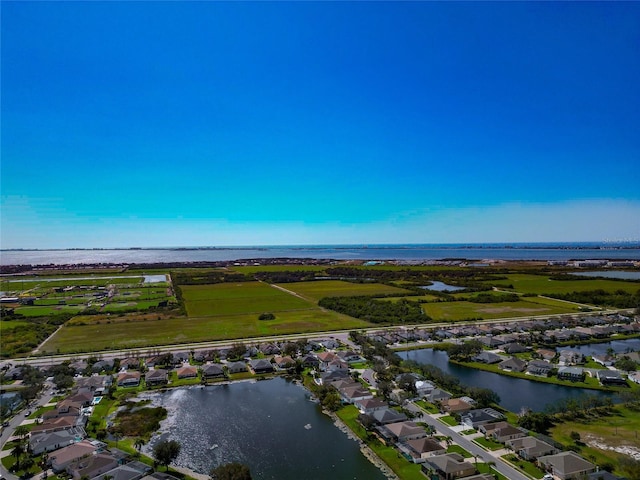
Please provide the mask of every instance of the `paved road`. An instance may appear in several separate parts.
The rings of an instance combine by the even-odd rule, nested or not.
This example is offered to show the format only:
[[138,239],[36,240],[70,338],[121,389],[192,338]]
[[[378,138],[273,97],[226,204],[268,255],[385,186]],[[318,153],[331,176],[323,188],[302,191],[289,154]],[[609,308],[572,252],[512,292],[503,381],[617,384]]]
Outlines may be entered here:
[[426,413],[419,407],[413,403],[409,403],[407,409],[418,415],[415,420],[427,423],[436,429],[437,432],[445,436],[451,437],[454,443],[462,447],[473,455],[477,455],[478,459],[486,463],[491,462],[495,463],[495,469],[510,480],[531,480],[531,479],[499,458],[493,455],[493,452],[488,452],[441,422],[432,416]]
[[[26,420],[27,415],[24,414],[28,411],[34,411],[50,402],[53,397],[52,384],[46,382],[43,389],[43,392],[40,397],[35,400],[35,405],[24,409],[10,420],[9,421],[9,426],[5,427],[0,435],[0,449],[1,449],[13,434],[16,428]],[[4,466],[0,463],[0,473],[2,477],[8,480],[19,480],[19,478],[6,470]]]

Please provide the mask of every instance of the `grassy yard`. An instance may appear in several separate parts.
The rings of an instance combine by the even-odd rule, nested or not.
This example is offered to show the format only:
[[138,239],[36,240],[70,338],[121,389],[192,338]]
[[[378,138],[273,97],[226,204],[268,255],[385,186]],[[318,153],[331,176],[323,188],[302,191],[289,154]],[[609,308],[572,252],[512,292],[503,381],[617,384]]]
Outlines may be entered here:
[[438,420],[445,424],[450,426],[454,426],[458,425],[458,424],[457,420],[453,417],[449,415],[445,416],[443,416],[438,418]]
[[528,299],[522,299],[517,302],[506,302],[485,304],[466,301],[426,303],[422,304],[423,311],[428,315],[435,320],[442,320],[457,321],[469,319],[487,319],[521,317],[528,317],[540,315],[546,315],[568,313],[576,312],[574,308],[560,305],[548,305],[530,302]]
[[504,445],[490,439],[487,439],[483,437],[479,437],[473,440],[473,441],[481,446],[487,450],[493,451],[498,450],[505,447],[504,446]]
[[407,290],[378,283],[354,283],[336,280],[325,280],[321,281],[288,283],[280,285],[281,287],[294,292],[313,301],[317,301],[324,297],[343,296],[363,296],[368,295],[391,294],[403,295],[409,293]]
[[541,470],[532,462],[526,461],[513,454],[509,454],[502,457],[514,466],[530,476],[536,479],[540,479],[544,476],[545,472]]
[[[595,461],[601,465],[608,462],[616,465],[621,454],[613,450],[627,447],[640,452],[640,438],[637,437],[640,430],[640,410],[621,406],[617,406],[612,409],[610,414],[598,416],[592,415],[570,421],[564,421],[555,425],[550,431],[552,437],[557,441],[568,446],[573,445],[579,447],[579,454],[591,461]],[[577,432],[580,436],[579,442],[575,442],[571,437],[571,432]]]

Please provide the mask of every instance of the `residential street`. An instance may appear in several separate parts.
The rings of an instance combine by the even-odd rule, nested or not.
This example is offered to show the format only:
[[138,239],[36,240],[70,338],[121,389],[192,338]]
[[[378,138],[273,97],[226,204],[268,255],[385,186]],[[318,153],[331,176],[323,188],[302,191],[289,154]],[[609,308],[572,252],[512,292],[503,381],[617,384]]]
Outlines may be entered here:
[[478,460],[486,463],[494,461],[496,470],[511,480],[530,480],[530,478],[508,464],[495,455],[496,452],[489,452],[480,447],[438,420],[433,416],[429,414],[425,414],[423,410],[412,402],[407,405],[407,409],[417,414],[416,421],[424,422],[435,428],[437,432],[443,435],[451,437],[454,443],[457,444],[472,454],[478,456]]

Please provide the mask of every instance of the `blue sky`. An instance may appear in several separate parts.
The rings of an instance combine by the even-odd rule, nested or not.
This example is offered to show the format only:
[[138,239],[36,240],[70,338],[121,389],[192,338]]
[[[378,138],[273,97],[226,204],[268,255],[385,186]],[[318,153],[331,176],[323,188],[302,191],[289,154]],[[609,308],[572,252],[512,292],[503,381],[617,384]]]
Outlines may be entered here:
[[0,247],[35,248],[347,243],[398,243],[640,240],[640,3],[634,2],[431,2],[257,2],[2,2],[2,131]]

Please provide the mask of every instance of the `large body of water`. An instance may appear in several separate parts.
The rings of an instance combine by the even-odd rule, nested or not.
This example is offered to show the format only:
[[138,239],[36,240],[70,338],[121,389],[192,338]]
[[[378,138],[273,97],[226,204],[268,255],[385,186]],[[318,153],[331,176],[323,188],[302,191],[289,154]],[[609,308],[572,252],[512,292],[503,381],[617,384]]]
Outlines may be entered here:
[[517,413],[524,408],[528,408],[534,411],[544,411],[546,406],[557,402],[562,399],[581,396],[586,394],[593,395],[608,395],[608,392],[562,386],[516,378],[471,368],[449,363],[447,352],[430,349],[422,349],[397,353],[404,359],[410,359],[419,363],[435,365],[443,371],[460,379],[461,384],[477,387],[487,388],[496,392],[501,397],[500,405],[510,411]]
[[[365,458],[359,450],[359,444],[337,428],[329,417],[323,414],[318,406],[307,399],[308,393],[304,388],[280,378],[255,382],[240,382],[218,386],[178,388],[163,392],[144,394],[156,404],[167,408],[169,415],[162,428],[162,437],[179,441],[183,447],[175,465],[207,475],[212,468],[225,463],[238,462],[249,465],[253,479],[306,480],[341,479],[384,480],[382,472]],[[152,449],[153,441],[145,448]]]
[[640,244],[588,243],[537,243],[533,244],[438,244],[416,245],[375,245],[371,246],[353,245],[277,246],[260,247],[204,248],[119,249],[73,250],[0,250],[0,265],[21,265],[127,263],[198,262],[229,261],[243,259],[272,258],[303,258],[349,260],[399,260],[412,261],[445,259],[450,258],[476,260],[490,259],[509,260],[562,260],[583,259],[640,260]]

